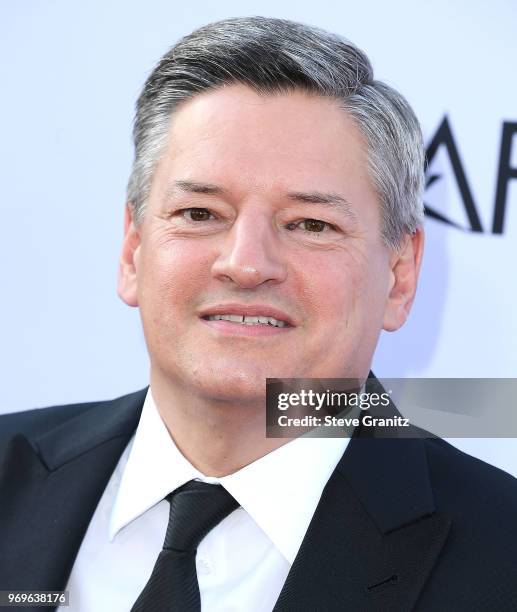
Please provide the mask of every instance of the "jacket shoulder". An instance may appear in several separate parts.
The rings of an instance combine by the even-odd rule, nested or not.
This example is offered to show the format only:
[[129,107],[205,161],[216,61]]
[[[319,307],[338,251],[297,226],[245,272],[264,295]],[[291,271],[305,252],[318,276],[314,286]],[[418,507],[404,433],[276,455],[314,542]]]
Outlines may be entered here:
[[448,493],[456,499],[460,499],[464,495],[469,496],[474,494],[479,496],[482,491],[484,495],[500,495],[500,503],[517,504],[517,478],[499,468],[487,463],[464,452],[442,439],[438,438],[425,439],[426,452],[433,488],[445,499]]
[[143,398],[144,390],[139,391],[110,400],[93,401],[81,403],[68,404],[39,408],[0,415],[0,459],[9,442],[15,435],[22,434],[30,440],[35,439],[79,416],[95,410],[103,406],[123,404],[137,396]]
[[441,439],[426,440],[427,455],[430,478],[437,511],[445,513],[452,517],[453,523],[451,536],[456,545],[457,558],[463,557],[466,564],[473,563],[474,550],[483,550],[484,563],[492,562],[500,566],[511,562],[516,573],[515,558],[515,542],[517,542],[517,479],[505,471],[467,454]]

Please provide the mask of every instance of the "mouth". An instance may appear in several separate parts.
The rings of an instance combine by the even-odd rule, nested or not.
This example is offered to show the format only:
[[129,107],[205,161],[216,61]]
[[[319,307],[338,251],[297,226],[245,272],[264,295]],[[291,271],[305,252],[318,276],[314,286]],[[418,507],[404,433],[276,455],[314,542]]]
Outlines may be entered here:
[[266,315],[251,316],[231,314],[217,314],[213,315],[209,315],[201,317],[205,320],[210,321],[226,321],[243,325],[266,325],[281,328],[289,326],[289,325],[286,321],[277,319]]
[[211,327],[220,332],[241,335],[251,336],[270,335],[284,332],[295,327],[293,319],[284,312],[272,307],[265,305],[221,304],[207,309],[200,313],[200,318]]

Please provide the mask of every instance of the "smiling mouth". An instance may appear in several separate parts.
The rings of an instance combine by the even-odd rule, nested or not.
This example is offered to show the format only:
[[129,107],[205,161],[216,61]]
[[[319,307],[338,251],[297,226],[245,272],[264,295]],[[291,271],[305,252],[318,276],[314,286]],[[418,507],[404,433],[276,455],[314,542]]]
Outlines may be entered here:
[[216,314],[214,315],[208,315],[201,317],[205,320],[212,321],[216,321],[220,320],[242,325],[255,326],[266,326],[282,328],[291,326],[285,321],[279,320],[269,316],[264,316],[260,315],[256,316],[252,316],[232,314]]

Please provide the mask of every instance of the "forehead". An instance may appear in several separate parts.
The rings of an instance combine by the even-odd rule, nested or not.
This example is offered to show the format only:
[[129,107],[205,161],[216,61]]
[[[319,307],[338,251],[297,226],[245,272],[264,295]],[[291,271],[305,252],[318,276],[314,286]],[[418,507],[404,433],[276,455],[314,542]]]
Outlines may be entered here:
[[347,191],[346,198],[351,201],[363,196],[375,197],[368,174],[365,140],[358,128],[336,100],[299,91],[277,94],[260,94],[245,85],[230,85],[220,89],[205,92],[183,103],[173,114],[167,147],[161,163],[161,179],[186,180],[224,184],[225,188],[238,191],[248,188],[270,190]]

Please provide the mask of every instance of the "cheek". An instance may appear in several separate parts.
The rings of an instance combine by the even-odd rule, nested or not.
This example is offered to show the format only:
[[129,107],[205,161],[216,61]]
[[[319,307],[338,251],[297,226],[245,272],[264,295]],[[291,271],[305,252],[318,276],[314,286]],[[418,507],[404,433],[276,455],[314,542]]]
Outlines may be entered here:
[[350,324],[359,284],[358,280],[360,276],[355,269],[345,257],[330,257],[326,256],[314,258],[309,261],[305,261],[303,266],[298,265],[293,295],[298,296],[299,302],[307,318],[307,326],[311,329],[311,340],[321,342],[322,335],[327,338],[324,342],[331,342],[334,336],[343,332]]
[[194,300],[201,287],[206,287],[210,275],[211,255],[197,245],[184,240],[178,240],[159,246],[150,244],[143,249],[141,260],[141,265],[138,271],[139,302],[142,310],[151,309],[156,313],[162,312],[164,316],[171,315],[173,310],[184,309],[192,309]]
[[314,259],[299,268],[300,277],[297,290],[302,297],[309,319],[312,339],[328,347],[326,351],[332,352],[332,346],[336,351],[355,350],[358,341],[369,344],[370,336],[377,338],[376,330],[381,327],[386,295],[386,263],[382,257],[376,257],[373,248],[367,255],[360,249],[353,249],[336,253],[336,257],[323,256]]
[[335,257],[324,257],[315,259],[310,266],[304,266],[303,272],[306,286],[310,293],[318,311],[324,314],[348,313],[358,300],[362,298],[365,291],[365,285],[363,281],[367,276],[368,272],[367,267],[368,262],[360,254],[353,252],[341,252]]
[[360,313],[358,305],[361,301],[357,291],[361,291],[360,284],[353,274],[339,275],[335,280],[332,287],[327,293],[326,298],[323,303],[322,320],[322,324],[326,326],[331,335],[338,338],[342,335],[349,335],[357,329],[357,324]]

